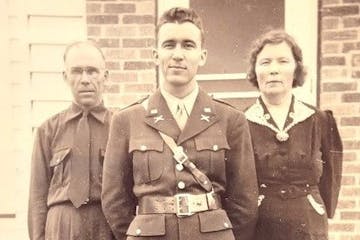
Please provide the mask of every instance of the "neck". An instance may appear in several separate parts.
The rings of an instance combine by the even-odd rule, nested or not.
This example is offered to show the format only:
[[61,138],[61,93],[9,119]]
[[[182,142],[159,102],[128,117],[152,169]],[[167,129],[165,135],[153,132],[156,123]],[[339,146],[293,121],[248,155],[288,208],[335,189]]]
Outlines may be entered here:
[[192,81],[187,84],[183,85],[176,85],[176,86],[169,84],[164,83],[164,90],[165,90],[172,95],[176,97],[181,99],[189,95],[197,86],[197,85],[196,81]]
[[291,91],[287,93],[282,95],[273,95],[269,96],[267,95],[261,94],[261,96],[266,106],[272,108],[270,107],[277,108],[281,108],[285,107],[286,108],[290,105],[292,97],[292,95]]

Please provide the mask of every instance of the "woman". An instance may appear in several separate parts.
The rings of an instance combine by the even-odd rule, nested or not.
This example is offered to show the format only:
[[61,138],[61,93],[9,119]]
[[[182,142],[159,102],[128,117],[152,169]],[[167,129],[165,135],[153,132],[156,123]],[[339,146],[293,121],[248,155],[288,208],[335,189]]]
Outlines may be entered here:
[[296,99],[292,93],[292,89],[303,84],[305,75],[301,50],[292,37],[282,31],[271,31],[256,41],[251,52],[249,73],[247,78],[260,90],[260,95],[255,104],[249,107],[245,113],[249,123],[254,149],[259,186],[259,217],[255,239],[278,240],[284,239],[289,240],[328,239],[328,227],[327,218],[333,217],[337,202],[340,186],[342,163],[342,145],[335,121],[330,111],[321,111]]

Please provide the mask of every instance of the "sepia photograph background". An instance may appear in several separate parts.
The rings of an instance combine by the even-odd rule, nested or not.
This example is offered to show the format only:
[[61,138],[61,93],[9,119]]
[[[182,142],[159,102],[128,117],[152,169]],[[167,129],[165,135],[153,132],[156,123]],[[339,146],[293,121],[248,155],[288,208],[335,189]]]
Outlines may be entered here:
[[64,47],[69,43],[90,38],[96,40],[105,53],[106,66],[110,73],[110,80],[106,85],[105,106],[117,110],[154,91],[161,80],[151,54],[156,42],[155,27],[158,17],[165,10],[175,6],[193,7],[202,18],[205,30],[205,46],[208,50],[207,64],[201,69],[197,77],[200,87],[214,96],[225,100],[242,110],[251,104],[258,95],[258,91],[246,79],[249,49],[252,41],[267,30],[283,28],[294,37],[303,50],[304,62],[308,72],[305,85],[295,91],[297,97],[324,110],[331,109],[337,121],[344,146],[344,160],[341,192],[335,217],[329,221],[330,240],[360,240],[360,0],[84,0],[0,0],[0,66],[1,70],[0,91],[1,114],[0,135],[0,240],[27,240],[27,207],[33,137],[37,127],[46,119],[70,105],[72,95],[62,79]]

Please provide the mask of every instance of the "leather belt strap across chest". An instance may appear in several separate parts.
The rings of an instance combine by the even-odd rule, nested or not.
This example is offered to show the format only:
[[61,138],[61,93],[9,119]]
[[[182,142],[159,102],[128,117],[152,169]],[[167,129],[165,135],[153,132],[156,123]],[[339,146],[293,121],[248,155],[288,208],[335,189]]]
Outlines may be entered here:
[[170,214],[172,213],[178,216],[189,216],[195,213],[204,211],[213,210],[221,208],[221,201],[220,196],[214,193],[198,194],[177,194],[173,196],[168,197],[162,196],[145,196],[140,199],[138,209],[138,214],[151,214],[166,213]]
[[182,147],[177,145],[174,140],[174,139],[163,133],[159,131],[159,135],[160,134],[164,141],[169,147],[173,153],[173,157],[176,161],[177,163],[182,165],[188,169],[191,173],[195,179],[201,186],[204,189],[208,192],[210,192],[213,190],[211,182],[208,177],[197,168],[196,165],[189,160]]

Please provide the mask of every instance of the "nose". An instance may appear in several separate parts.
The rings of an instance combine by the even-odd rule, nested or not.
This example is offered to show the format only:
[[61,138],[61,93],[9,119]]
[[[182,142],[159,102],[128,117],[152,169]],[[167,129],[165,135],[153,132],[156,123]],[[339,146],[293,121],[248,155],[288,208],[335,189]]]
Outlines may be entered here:
[[176,46],[174,49],[172,57],[173,59],[178,61],[183,59],[184,57],[183,51],[181,47],[182,46]]
[[81,79],[80,80],[81,84],[86,85],[88,85],[90,82],[89,77],[86,71],[83,71],[81,75]]
[[271,75],[275,75],[279,73],[279,67],[278,63],[274,62],[272,62],[270,66],[270,73]]

